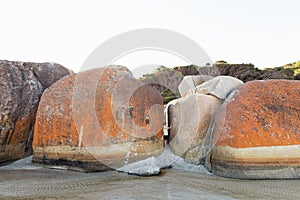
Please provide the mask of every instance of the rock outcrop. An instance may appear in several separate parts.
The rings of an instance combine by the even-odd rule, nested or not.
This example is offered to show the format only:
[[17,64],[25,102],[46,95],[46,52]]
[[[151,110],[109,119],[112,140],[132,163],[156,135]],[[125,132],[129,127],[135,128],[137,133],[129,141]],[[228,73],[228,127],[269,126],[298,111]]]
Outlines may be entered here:
[[61,79],[44,92],[39,107],[36,120],[33,144],[34,155],[33,162],[51,166],[63,166],[69,169],[88,171],[101,171],[113,168],[117,169],[125,164],[152,156],[158,156],[163,150],[163,101],[159,92],[151,87],[135,79],[129,71],[125,67],[117,66],[113,67],[94,69]]
[[216,62],[216,66],[218,69],[221,75],[223,75],[235,77],[245,82],[256,80],[280,79],[284,79],[293,80],[296,78],[294,74],[294,69],[286,66],[271,68],[267,68],[262,70],[257,68],[252,64],[230,64],[225,62],[221,62],[221,63]]
[[252,64],[229,64],[225,62],[223,63],[216,63],[216,67],[217,67],[221,75],[230,76],[237,78],[243,81],[244,82],[261,79],[261,70],[257,68]]
[[185,76],[181,82],[180,83],[178,87],[179,92],[182,98],[190,94],[195,94],[195,92],[196,86],[197,86],[213,78],[212,76],[204,75],[193,75],[195,76],[188,75],[190,76]]
[[[170,101],[168,108],[168,126],[170,127],[169,134],[169,145],[171,150],[174,154],[185,158],[187,152],[196,147],[199,146],[201,147],[210,125],[210,123],[216,109],[221,105],[222,101],[215,97],[210,95],[198,94],[192,94],[177,100]],[[199,164],[200,158],[204,157],[200,151],[198,156],[196,155],[198,161],[194,164]]]
[[[215,113],[229,94],[236,88],[242,85],[243,82],[233,77],[219,76],[211,79],[210,77],[201,75],[194,77],[200,80],[206,79],[209,80],[199,85],[192,86],[189,90],[189,94],[182,98],[172,101],[167,105],[168,115],[168,122],[167,126],[170,127],[169,133],[170,137],[169,142],[170,148],[173,153],[184,158],[188,162],[195,164],[200,164],[201,160],[205,157],[206,151],[206,147],[204,142],[210,130],[211,123],[214,117]],[[183,82],[189,79],[189,76],[188,79],[184,79]]]
[[165,104],[174,99],[176,99],[180,96],[178,90],[178,86],[180,82],[181,82],[183,78],[182,74],[172,69],[167,68],[163,67],[159,67],[154,74],[148,75],[144,75],[144,76],[140,78],[140,81],[154,88],[160,92],[163,95]]
[[300,81],[276,80],[271,80],[267,81],[254,81],[248,82],[238,89],[222,106],[216,117],[214,128],[212,144],[211,167],[213,173],[225,177],[255,179],[272,179],[299,178],[300,170],[300,105],[299,101],[300,97]]
[[228,76],[218,76],[201,84],[195,88],[195,92],[197,93],[211,95],[217,97],[218,99],[225,100],[230,93],[234,90],[244,84],[243,83],[241,80],[240,80],[236,78]]
[[[180,93],[179,90],[181,88],[183,93],[185,90],[185,84],[180,88],[179,87],[179,85],[182,81],[185,76],[194,75],[203,75],[204,78],[205,76],[210,77],[219,76],[218,69],[215,67],[199,67],[192,65],[188,66],[171,68],[161,67],[156,70],[153,74],[147,74],[140,78],[141,81],[148,84],[156,89],[161,93],[164,98],[164,104],[166,104],[172,100],[176,99],[180,97]],[[185,96],[185,93],[181,94]]]
[[33,125],[35,121],[35,117],[40,97],[45,89],[61,78],[71,73],[69,70],[58,64],[52,63],[36,63],[20,62],[0,61],[0,92],[1,96],[0,101],[0,164],[22,158],[32,154],[32,148],[31,148],[33,129]]
[[[252,64],[231,64],[224,61],[216,61],[213,66],[207,66],[203,67],[192,65],[175,67],[170,69],[162,67],[156,72],[152,74],[148,74],[143,77],[143,81],[148,82],[164,83],[160,80],[167,80],[167,84],[172,86],[172,88],[177,88],[183,77],[188,76],[206,75],[214,77],[219,76],[231,76],[241,80],[245,82],[256,80],[282,79],[293,80],[300,80],[300,62],[296,62],[292,63],[279,67],[261,69],[257,68]],[[152,85],[158,89],[163,94],[165,105],[170,101],[179,97],[177,89],[173,90],[168,87],[167,88],[163,85],[157,84]],[[185,93],[182,94],[185,95]]]
[[206,75],[214,77],[221,75],[218,68],[215,66],[203,67],[192,65],[188,65],[190,66],[184,66],[176,67],[172,68],[183,76],[198,75]]

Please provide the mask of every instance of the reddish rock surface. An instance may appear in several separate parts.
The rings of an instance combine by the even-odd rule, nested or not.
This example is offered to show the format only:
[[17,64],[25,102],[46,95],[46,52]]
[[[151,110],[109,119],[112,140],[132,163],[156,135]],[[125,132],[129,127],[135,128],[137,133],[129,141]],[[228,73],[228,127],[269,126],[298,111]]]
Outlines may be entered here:
[[62,77],[71,74],[69,70],[58,64],[52,63],[34,63],[20,62],[0,61],[0,92],[1,96],[0,101],[0,164],[22,158],[32,154],[32,150],[31,146],[32,140],[33,126],[40,97],[45,89]]
[[118,66],[113,67],[94,69],[71,76],[62,79],[44,92],[40,103],[36,120],[35,130],[33,143],[34,155],[33,162],[42,164],[64,166],[70,169],[89,171],[100,171],[112,168],[118,168],[124,164],[151,156],[156,156],[160,154],[163,148],[162,126],[163,120],[163,102],[160,93],[151,87],[144,84],[134,79],[132,75],[126,68]]
[[299,178],[300,154],[300,81],[276,80],[270,80],[268,81],[254,81],[248,82],[238,89],[236,93],[222,106],[216,118],[212,144],[213,146],[211,163],[212,171],[218,175],[237,178]]

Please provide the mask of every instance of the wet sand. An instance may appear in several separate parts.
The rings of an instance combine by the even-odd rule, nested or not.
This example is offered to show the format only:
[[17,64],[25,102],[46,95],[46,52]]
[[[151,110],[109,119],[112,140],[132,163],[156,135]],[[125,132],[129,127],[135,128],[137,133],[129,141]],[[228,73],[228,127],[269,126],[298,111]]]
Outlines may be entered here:
[[72,171],[53,169],[40,168],[28,165],[23,163],[23,167],[18,166],[2,167],[0,169],[0,199],[98,199],[298,199],[300,195],[300,180],[241,180],[218,177],[211,174],[169,169],[163,170],[160,176],[145,177],[141,177],[113,171],[109,171],[96,173],[84,173]]

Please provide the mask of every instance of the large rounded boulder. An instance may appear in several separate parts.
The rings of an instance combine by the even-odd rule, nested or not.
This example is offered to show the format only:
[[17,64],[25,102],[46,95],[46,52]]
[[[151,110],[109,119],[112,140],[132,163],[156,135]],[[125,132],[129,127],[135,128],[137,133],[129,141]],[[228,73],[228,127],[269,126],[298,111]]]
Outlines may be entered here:
[[212,172],[220,176],[236,178],[259,179],[274,179],[299,178],[300,170],[300,81],[276,80],[270,80],[266,81],[254,81],[248,82],[238,89],[222,106],[216,117],[213,136],[212,147],[211,164]]
[[[243,82],[235,78],[227,76],[219,76],[212,78],[212,77],[200,75],[201,76],[188,77],[183,80],[181,86],[186,86],[188,87],[180,87],[188,89],[180,91],[186,91],[184,97],[169,102],[166,109],[168,113],[167,120],[167,125],[169,128],[169,144],[171,151],[175,154],[184,158],[188,162],[194,164],[200,164],[210,150],[207,144],[208,138],[212,129],[211,124],[218,109],[230,93],[243,84]],[[188,83],[191,83],[190,88]]]
[[60,166],[70,169],[86,171],[101,171],[109,169],[115,169],[132,162],[152,156],[159,156],[163,149],[163,135],[162,131],[163,123],[163,101],[160,93],[151,87],[142,83],[134,78],[127,68],[119,66],[112,66],[107,68],[100,68],[87,71],[62,79],[44,92],[39,107],[36,120],[33,145],[34,153],[33,162],[50,166]]
[[44,90],[52,84],[61,78],[72,73],[72,72],[59,64],[51,63],[38,63],[18,62],[14,62],[2,60],[0,63],[0,92],[1,96],[0,101],[0,164],[23,158],[32,154],[32,149],[31,145],[36,112],[40,98]]

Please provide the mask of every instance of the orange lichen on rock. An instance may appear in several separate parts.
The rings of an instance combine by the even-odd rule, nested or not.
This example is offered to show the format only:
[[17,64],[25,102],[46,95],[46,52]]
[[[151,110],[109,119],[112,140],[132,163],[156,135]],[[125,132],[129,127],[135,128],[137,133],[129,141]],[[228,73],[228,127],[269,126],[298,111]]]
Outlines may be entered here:
[[237,178],[264,179],[275,179],[300,178],[300,98],[300,81],[276,80],[269,80],[267,81],[254,81],[248,82],[238,89],[222,106],[218,112],[215,121],[212,144],[211,162],[211,166],[207,165],[212,168],[212,172],[221,176]]
[[[87,171],[99,171],[109,168],[117,168],[128,162],[134,161],[151,156],[156,156],[160,154],[163,148],[162,130],[163,114],[163,102],[160,93],[154,89],[134,79],[132,75],[125,67],[115,66],[114,67],[102,68],[86,71],[70,77],[62,79],[45,92],[42,97],[39,107],[36,121],[33,144],[34,154],[33,162],[56,165],[65,165],[69,168],[79,169]],[[59,160],[64,160],[64,162],[59,162]]]
[[31,143],[32,145],[33,126],[35,121],[35,117],[40,97],[45,89],[61,78],[72,73],[72,72],[59,64],[51,63],[34,63],[0,60],[0,92],[1,96],[0,101],[0,164],[23,158],[32,154],[32,150]]
[[218,146],[229,146],[239,148],[272,146],[293,145],[300,144],[300,81],[276,80],[271,80],[269,81],[256,81],[248,82],[236,92],[236,93],[223,107],[216,121],[216,130],[222,131],[215,134]]

